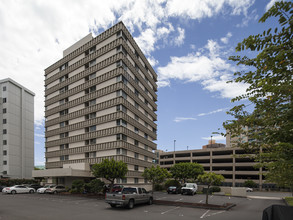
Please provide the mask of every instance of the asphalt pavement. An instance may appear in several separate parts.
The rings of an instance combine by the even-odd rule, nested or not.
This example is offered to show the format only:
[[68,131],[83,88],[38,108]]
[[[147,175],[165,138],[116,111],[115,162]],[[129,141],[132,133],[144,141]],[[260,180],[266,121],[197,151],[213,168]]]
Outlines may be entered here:
[[[284,205],[283,200],[252,198],[243,198],[224,196],[209,196],[209,202],[215,204],[221,204],[229,201],[235,203],[236,206],[227,211],[223,210],[214,210],[195,208],[182,207],[178,206],[154,205],[139,205],[134,207],[134,209],[116,208],[112,208],[102,200],[85,197],[41,194],[26,194],[6,195],[0,194],[0,220],[35,220],[60,219],[64,220],[97,219],[138,220],[149,220],[158,219],[162,220],[195,219],[210,219],[225,220],[229,219],[246,220],[260,220],[262,216],[262,211],[267,207],[273,204],[279,204]],[[155,199],[161,199],[185,201],[205,202],[205,195],[196,195],[192,196],[182,195],[169,195],[166,193],[155,193]]]

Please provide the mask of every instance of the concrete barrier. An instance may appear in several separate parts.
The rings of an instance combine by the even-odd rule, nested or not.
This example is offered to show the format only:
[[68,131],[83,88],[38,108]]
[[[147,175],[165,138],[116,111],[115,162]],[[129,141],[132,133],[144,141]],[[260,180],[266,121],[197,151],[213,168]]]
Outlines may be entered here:
[[247,196],[246,192],[246,188],[244,187],[231,187],[231,195],[234,196],[238,196],[245,197]]

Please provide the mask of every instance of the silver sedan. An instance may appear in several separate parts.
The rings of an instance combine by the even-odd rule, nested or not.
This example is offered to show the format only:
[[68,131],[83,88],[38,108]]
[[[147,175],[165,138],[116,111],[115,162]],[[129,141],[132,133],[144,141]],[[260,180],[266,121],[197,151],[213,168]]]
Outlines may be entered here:
[[14,185],[16,186],[7,187],[3,188],[2,193],[12,194],[21,193],[34,193],[35,191],[35,189],[34,188],[30,188],[22,185]]

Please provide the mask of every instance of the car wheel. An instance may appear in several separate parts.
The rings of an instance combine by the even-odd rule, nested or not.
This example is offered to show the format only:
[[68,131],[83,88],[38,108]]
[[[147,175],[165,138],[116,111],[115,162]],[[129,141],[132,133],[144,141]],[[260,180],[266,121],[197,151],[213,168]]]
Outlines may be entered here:
[[29,192],[30,194],[34,193],[34,190],[30,190]]
[[153,198],[151,197],[148,202],[148,205],[152,205],[153,203]]
[[135,200],[131,199],[128,204],[128,208],[131,209],[134,207],[134,201]]
[[170,192],[166,192],[169,194],[170,194]]
[[13,190],[12,189],[11,194],[16,194],[16,192],[17,191]]
[[116,207],[116,204],[110,204],[111,207],[114,208]]

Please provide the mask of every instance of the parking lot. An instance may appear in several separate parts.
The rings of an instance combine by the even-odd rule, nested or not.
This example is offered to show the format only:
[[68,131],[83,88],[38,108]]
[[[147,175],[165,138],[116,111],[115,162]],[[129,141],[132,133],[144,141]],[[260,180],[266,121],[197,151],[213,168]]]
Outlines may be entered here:
[[[68,219],[72,220],[77,219],[117,219],[121,220],[126,219],[138,219],[142,220],[159,219],[165,220],[180,219],[213,219],[222,220],[227,219],[248,220],[261,219],[263,209],[273,204],[284,204],[282,200],[271,199],[251,198],[243,198],[224,196],[209,196],[209,202],[215,204],[222,204],[227,202],[236,204],[237,205],[228,211],[222,210],[213,210],[175,206],[155,205],[140,205],[131,210],[123,208],[112,208],[102,200],[94,198],[76,196],[60,195],[36,194],[22,194],[10,195],[0,194],[0,220],[16,220],[20,219],[24,220],[45,219]],[[166,193],[154,193],[155,199],[178,201],[191,201],[201,203],[205,203],[205,195],[196,195],[192,196],[182,195],[169,195]]]

